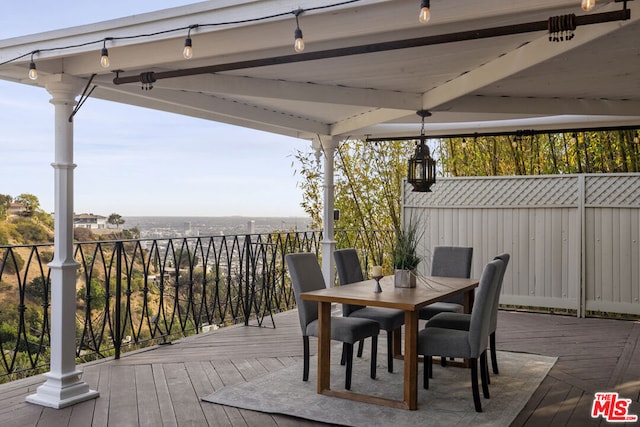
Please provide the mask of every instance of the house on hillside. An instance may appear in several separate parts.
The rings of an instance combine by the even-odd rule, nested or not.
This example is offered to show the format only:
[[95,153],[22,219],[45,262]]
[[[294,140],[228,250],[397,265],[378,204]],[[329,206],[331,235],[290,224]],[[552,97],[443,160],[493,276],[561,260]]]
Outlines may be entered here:
[[107,217],[99,215],[89,214],[84,213],[74,215],[73,224],[74,228],[102,229],[105,229],[107,224]]
[[20,203],[12,202],[9,207],[7,212],[9,217],[14,216],[24,216],[27,214],[27,210],[24,204]]

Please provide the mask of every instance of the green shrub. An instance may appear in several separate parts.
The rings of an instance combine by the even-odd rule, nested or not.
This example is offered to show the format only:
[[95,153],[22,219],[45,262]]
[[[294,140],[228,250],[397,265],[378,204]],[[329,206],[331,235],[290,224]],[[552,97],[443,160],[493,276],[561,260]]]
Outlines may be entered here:
[[21,237],[21,243],[29,244],[34,243],[48,243],[52,240],[46,228],[28,219],[21,219],[13,222],[18,233]]

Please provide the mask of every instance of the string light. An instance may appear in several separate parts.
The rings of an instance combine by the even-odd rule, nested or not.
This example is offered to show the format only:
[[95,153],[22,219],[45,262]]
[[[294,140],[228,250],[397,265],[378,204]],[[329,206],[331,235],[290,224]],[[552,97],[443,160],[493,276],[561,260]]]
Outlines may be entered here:
[[596,0],[582,0],[581,5],[582,9],[587,12],[591,11],[595,6],[596,2]]
[[635,144],[639,144],[640,142],[640,133],[638,132],[636,132],[636,134],[633,139],[633,141]]
[[[232,21],[191,25],[186,27],[181,27],[149,33],[118,37],[110,37],[103,39],[90,41],[72,45],[54,47],[37,50],[0,62],[0,66],[12,63],[35,53],[48,52],[79,48],[96,44],[103,43],[103,49],[101,53],[106,51],[105,41],[116,40],[127,40],[152,37],[180,31],[189,30],[200,27],[209,27],[235,25],[268,20],[287,16],[293,13],[297,16],[304,12],[314,11],[333,8],[343,6],[350,4],[362,2],[364,0],[345,0],[336,3],[303,9],[299,9],[293,12],[289,11],[253,18]],[[295,44],[299,48],[304,49],[304,42],[302,39],[302,33],[298,27],[296,31],[296,39],[300,33],[299,42]],[[34,64],[32,60],[29,65],[29,75],[37,77],[37,72]],[[189,54],[190,41],[188,36],[185,40],[185,50],[183,50],[183,56]],[[106,55],[101,55],[101,65],[104,56],[108,57],[108,50]]]
[[38,76],[38,74],[35,63],[33,59],[34,54],[38,52],[39,51],[35,51],[31,53],[31,59],[30,61],[28,75],[29,79],[33,80],[37,80]]
[[[183,52],[183,56],[188,59],[193,55],[192,42],[190,36],[190,30],[199,27],[208,27],[234,25],[269,20],[286,16],[293,13],[296,18],[296,29],[294,33],[295,38],[294,49],[298,52],[304,51],[304,42],[299,24],[299,15],[305,12],[334,8],[350,4],[362,2],[364,0],[345,0],[337,3],[303,9],[300,8],[292,12],[281,12],[265,16],[225,22],[198,24],[185,27],[176,28],[149,33],[118,37],[111,37],[103,39],[90,41],[73,45],[54,47],[37,50],[0,62],[0,66],[14,62],[31,55],[32,59],[29,65],[29,76],[33,79],[37,79],[37,73],[33,57],[34,53],[48,52],[79,48],[99,43],[103,43],[101,59],[101,65],[106,68],[109,67],[109,62],[108,52],[106,48],[106,41],[111,40],[128,40],[140,38],[147,38],[179,31],[189,30],[189,34],[185,41]],[[430,20],[430,0],[421,0],[421,8],[419,18],[420,22],[425,23]],[[596,0],[582,0],[582,8],[589,11],[595,7]]]
[[110,64],[110,61],[108,51],[106,47],[106,41],[110,39],[104,39],[103,44],[103,49],[102,47],[101,53],[100,64],[102,68],[109,68]]
[[183,56],[186,59],[191,59],[193,55],[192,40],[190,36],[191,30],[198,27],[198,25],[193,25],[189,27],[188,34],[186,38],[184,43]]
[[294,32],[294,39],[295,37],[294,46],[294,50],[299,53],[303,52],[305,46],[302,32],[299,26],[299,15],[305,11],[303,9],[299,9],[293,12],[295,16],[296,22],[296,28]]
[[423,24],[424,24],[428,23],[431,17],[430,10],[430,0],[421,0],[421,7],[419,15],[419,22]]

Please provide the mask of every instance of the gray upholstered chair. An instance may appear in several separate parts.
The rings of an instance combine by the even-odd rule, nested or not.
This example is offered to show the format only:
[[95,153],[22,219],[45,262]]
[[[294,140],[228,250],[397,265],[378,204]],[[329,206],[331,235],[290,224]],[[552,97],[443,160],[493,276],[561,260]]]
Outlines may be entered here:
[[[295,296],[303,339],[304,364],[303,373],[303,381],[307,381],[309,372],[309,336],[318,336],[319,327],[318,316],[318,303],[314,301],[305,301],[300,298],[301,293],[325,288],[325,282],[316,255],[312,253],[299,253],[295,254],[287,254],[285,258],[290,275]],[[331,339],[343,342],[343,360],[346,365],[345,387],[348,391],[351,387],[351,381],[353,357],[353,344],[369,337],[372,337],[371,368],[370,378],[375,378],[376,372],[377,339],[379,332],[379,325],[376,321],[365,319],[342,317],[331,317]]]
[[470,319],[469,330],[463,330],[434,327],[425,328],[419,332],[418,341],[418,354],[425,355],[424,372],[424,389],[428,388],[429,378],[432,374],[432,356],[464,358],[469,359],[471,366],[471,379],[474,405],[477,412],[482,412],[478,386],[478,360],[480,365],[483,394],[485,398],[489,398],[488,377],[486,355],[494,294],[497,291],[500,271],[504,268],[503,260],[493,260],[486,265],[481,277]]
[[[473,251],[473,247],[436,246],[433,251],[431,276],[440,276],[470,278]],[[461,294],[444,301],[434,303],[420,309],[419,314],[420,319],[427,320],[439,313],[444,312],[452,312],[463,313],[463,308],[464,296]]]
[[[500,295],[505,273],[511,256],[507,253],[503,253],[493,258],[502,260],[504,264],[503,268],[499,273],[498,287],[492,303],[490,324],[489,329],[489,344],[491,355],[492,369],[495,374],[499,374],[497,360],[495,336],[497,327],[497,321]],[[431,318],[427,323],[425,327],[439,327],[452,329],[469,330],[471,317],[469,314],[457,313],[440,313]]]
[[[400,333],[401,327],[404,323],[404,311],[399,309],[343,304],[342,309],[344,317],[371,319],[379,323],[381,329],[386,331],[387,335],[387,350],[388,372],[393,372],[393,332]],[[334,253],[339,281],[341,286],[364,280],[360,261],[356,250],[352,248],[337,250]],[[362,354],[363,341],[359,341],[358,356]]]

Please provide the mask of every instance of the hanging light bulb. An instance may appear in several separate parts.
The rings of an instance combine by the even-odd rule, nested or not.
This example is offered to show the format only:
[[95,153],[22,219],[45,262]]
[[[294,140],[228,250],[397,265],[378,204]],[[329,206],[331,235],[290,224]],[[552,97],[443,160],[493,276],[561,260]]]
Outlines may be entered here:
[[635,144],[639,144],[640,142],[640,133],[636,132],[636,135],[634,136],[633,141]]
[[424,24],[428,23],[431,17],[430,10],[430,0],[421,0],[421,7],[419,15],[419,22],[423,24]]
[[595,6],[596,2],[596,0],[582,0],[581,5],[582,9],[587,12],[591,11]]
[[32,60],[29,65],[29,70],[28,75],[29,79],[33,80],[37,80],[38,76],[38,74],[35,63]]
[[103,47],[101,51],[100,65],[104,68],[109,68],[110,64],[110,61],[108,51],[106,47],[106,38],[103,43]]
[[192,43],[192,39],[189,37],[187,37],[184,42],[183,57],[186,59],[191,59],[193,55]]
[[296,20],[296,28],[294,32],[294,36],[295,40],[294,45],[294,49],[297,53],[301,53],[304,50],[305,46],[302,32],[299,26],[299,15],[304,11],[301,9],[299,9],[294,12]]
[[31,53],[31,62],[30,60],[28,75],[29,79],[33,80],[37,80],[38,76],[38,74],[35,63],[33,59],[33,57],[36,52]]
[[186,59],[191,59],[193,55],[192,40],[190,36],[190,34],[191,30],[198,27],[197,25],[193,25],[189,27],[187,36],[184,43],[183,56]]
[[462,144],[461,144],[463,149],[467,147],[467,143],[466,138],[463,138],[462,140]]

